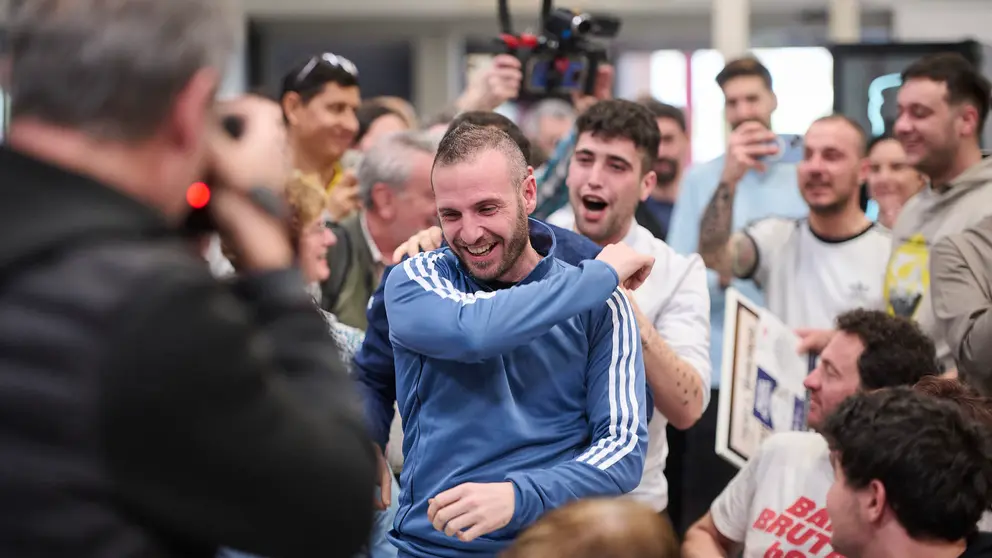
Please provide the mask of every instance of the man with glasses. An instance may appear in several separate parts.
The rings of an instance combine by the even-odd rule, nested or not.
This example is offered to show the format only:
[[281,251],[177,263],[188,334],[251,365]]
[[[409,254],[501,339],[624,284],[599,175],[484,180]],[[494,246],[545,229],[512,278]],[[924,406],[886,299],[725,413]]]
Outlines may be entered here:
[[358,209],[360,203],[356,176],[341,165],[342,157],[351,145],[358,130],[358,122],[355,112],[361,102],[357,67],[346,58],[329,53],[325,53],[310,58],[291,69],[283,79],[280,101],[286,122],[297,175],[326,191],[329,197],[328,209],[333,220],[340,221]]

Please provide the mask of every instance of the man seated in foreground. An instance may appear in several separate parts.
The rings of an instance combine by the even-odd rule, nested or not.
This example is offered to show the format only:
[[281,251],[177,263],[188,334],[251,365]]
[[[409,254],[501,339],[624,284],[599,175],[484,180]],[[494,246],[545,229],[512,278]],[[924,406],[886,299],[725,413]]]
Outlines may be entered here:
[[913,322],[878,311],[859,309],[843,313],[837,320],[838,332],[822,352],[818,365],[803,382],[809,392],[809,411],[807,423],[814,431],[781,433],[769,437],[713,503],[709,512],[689,529],[682,547],[682,558],[735,557],[742,547],[746,558],[787,555],[793,551],[809,556],[838,556],[829,552],[830,525],[825,508],[827,493],[833,478],[827,443],[818,432],[840,403],[855,393],[900,385],[911,386],[927,375],[937,374],[935,346]]
[[845,401],[825,423],[822,433],[828,442],[835,478],[827,496],[827,507],[833,530],[830,544],[847,558],[975,558],[992,556],[992,534],[976,532],[975,524],[992,503],[992,441],[988,425],[975,419],[957,401],[927,395],[907,387],[859,393]]

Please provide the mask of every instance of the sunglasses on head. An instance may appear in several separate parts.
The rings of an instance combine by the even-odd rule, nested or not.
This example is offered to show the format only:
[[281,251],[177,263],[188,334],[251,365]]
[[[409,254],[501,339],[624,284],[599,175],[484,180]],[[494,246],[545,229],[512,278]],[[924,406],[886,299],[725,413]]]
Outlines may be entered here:
[[344,57],[330,53],[324,53],[317,56],[313,56],[301,70],[295,79],[297,88],[302,85],[316,67],[320,64],[326,64],[336,68],[340,68],[355,78],[358,79],[358,70],[354,63]]

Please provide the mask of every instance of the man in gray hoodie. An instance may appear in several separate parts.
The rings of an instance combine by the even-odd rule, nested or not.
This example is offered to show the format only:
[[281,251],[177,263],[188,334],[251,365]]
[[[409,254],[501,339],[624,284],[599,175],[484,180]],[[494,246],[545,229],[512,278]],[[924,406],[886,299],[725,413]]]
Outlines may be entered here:
[[991,85],[966,59],[956,54],[938,54],[915,61],[902,74],[903,84],[898,94],[899,116],[894,127],[895,134],[906,150],[910,163],[930,178],[931,183],[906,204],[893,229],[893,249],[885,277],[885,297],[889,313],[914,319],[937,344],[937,353],[944,370],[953,370],[955,362],[929,296],[931,284],[936,286],[937,280],[930,272],[930,252],[941,239],[970,227],[992,212],[992,158],[984,158],[978,143],[988,114]]
[[956,362],[959,374],[963,380],[987,395],[992,395],[992,308],[992,216],[988,216],[970,229],[947,237],[936,244],[932,251],[931,270],[933,312],[939,330],[949,345],[950,355]]

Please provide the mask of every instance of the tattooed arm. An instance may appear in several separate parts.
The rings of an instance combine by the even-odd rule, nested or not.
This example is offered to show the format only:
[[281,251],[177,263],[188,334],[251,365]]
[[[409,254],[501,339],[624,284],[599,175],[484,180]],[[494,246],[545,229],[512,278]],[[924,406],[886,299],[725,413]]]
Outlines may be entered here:
[[753,241],[745,233],[731,233],[735,192],[736,187],[726,182],[721,182],[703,213],[700,228],[699,252],[706,266],[719,274],[722,284],[727,285],[732,277],[744,278],[750,276],[757,262],[757,250]]
[[697,254],[687,257],[677,256],[665,262],[665,286],[657,285],[651,287],[672,290],[664,305],[654,317],[654,322],[639,309],[633,296],[629,296],[640,333],[645,374],[657,410],[677,428],[686,429],[696,423],[707,406],[710,394],[711,367],[709,353],[710,324],[709,320],[710,306],[705,267]]
[[674,351],[661,337],[655,328],[635,305],[635,314],[641,334],[642,347],[646,379],[654,400],[655,406],[676,429],[684,430],[695,424],[702,415],[704,408],[704,392],[709,393],[709,386],[705,386],[700,375],[691,364],[677,355]]

